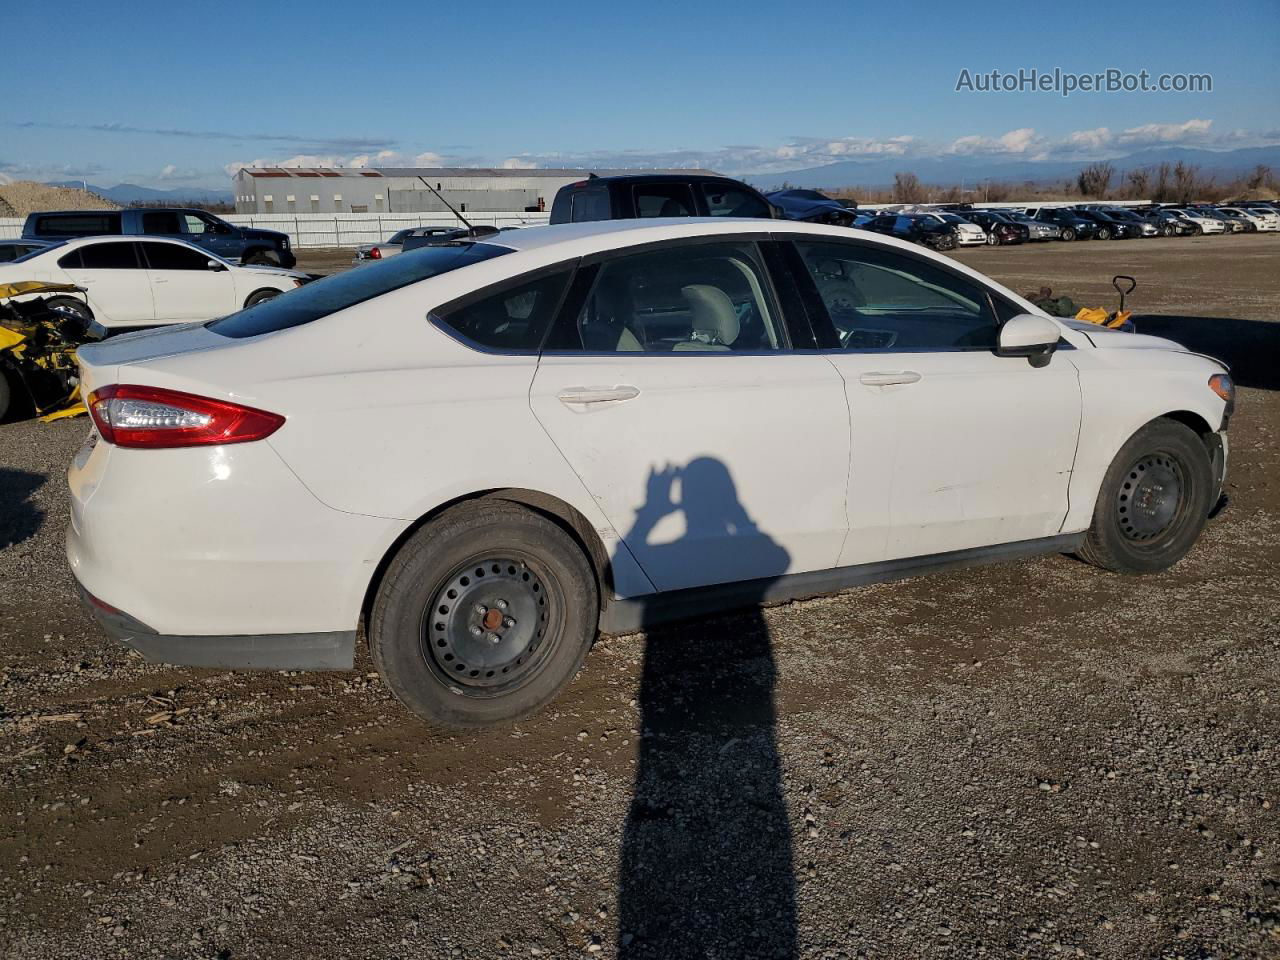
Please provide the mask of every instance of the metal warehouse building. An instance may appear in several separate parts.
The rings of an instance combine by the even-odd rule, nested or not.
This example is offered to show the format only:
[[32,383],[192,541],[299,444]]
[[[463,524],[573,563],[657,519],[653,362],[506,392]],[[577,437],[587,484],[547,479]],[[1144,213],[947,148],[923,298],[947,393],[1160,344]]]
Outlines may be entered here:
[[601,176],[643,173],[709,173],[703,170],[614,170],[467,168],[264,168],[242,168],[233,178],[236,214],[381,213],[447,212],[447,206],[418,179],[423,178],[461,212],[548,211],[559,188],[594,174]]

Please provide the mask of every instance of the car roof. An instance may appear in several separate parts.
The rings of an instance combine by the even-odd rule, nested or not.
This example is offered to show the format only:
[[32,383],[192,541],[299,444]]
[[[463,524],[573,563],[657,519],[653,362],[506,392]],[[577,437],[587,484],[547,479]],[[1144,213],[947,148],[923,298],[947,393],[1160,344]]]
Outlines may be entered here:
[[750,186],[735,178],[713,174],[656,174],[637,173],[602,177],[592,177],[566,185],[563,189],[582,188],[590,186],[632,182],[674,182],[678,183],[705,182],[740,184]]

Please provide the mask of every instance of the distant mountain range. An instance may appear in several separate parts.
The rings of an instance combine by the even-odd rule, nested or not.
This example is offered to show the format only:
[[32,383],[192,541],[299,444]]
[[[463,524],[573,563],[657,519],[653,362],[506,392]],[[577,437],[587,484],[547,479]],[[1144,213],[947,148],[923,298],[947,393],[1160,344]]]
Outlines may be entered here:
[[[743,178],[764,190],[778,189],[784,182],[797,187],[883,187],[892,184],[896,172],[914,172],[924,183],[948,186],[964,183],[971,186],[987,180],[1019,184],[1028,182],[1043,184],[1072,179],[1089,161],[1047,161],[1013,160],[989,156],[957,154],[943,157],[901,157],[843,161],[817,167],[767,174],[744,174]],[[1229,179],[1252,170],[1259,164],[1269,165],[1280,175],[1280,147],[1271,146],[1223,151],[1212,151],[1180,147],[1152,148],[1108,160],[1121,178],[1126,170],[1180,161],[1200,166],[1201,172],[1222,179]]]
[[53,182],[54,186],[84,188],[123,207],[138,202],[171,204],[177,206],[194,203],[198,204],[233,203],[233,193],[228,190],[222,191],[196,187],[180,187],[169,189],[160,189],[131,184],[120,184],[110,187],[87,184],[80,180]]

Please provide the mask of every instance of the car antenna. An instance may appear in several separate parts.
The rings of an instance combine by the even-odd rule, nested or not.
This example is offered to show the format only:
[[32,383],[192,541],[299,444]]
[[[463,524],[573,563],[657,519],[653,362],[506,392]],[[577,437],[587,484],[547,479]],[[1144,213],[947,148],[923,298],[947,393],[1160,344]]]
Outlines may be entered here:
[[456,209],[444,198],[442,194],[423,177],[419,174],[418,178],[461,222],[465,224],[471,236],[475,238],[475,227]]

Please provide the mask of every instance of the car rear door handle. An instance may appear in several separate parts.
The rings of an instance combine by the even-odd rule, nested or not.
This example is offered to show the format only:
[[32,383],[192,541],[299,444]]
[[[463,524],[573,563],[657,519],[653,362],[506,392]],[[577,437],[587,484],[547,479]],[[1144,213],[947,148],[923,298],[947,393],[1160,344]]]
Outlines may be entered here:
[[860,375],[859,379],[860,383],[870,386],[881,386],[910,384],[918,382],[922,377],[920,372],[905,370],[901,371],[867,372]]
[[609,387],[572,387],[561,390],[557,395],[558,399],[567,406],[588,405],[596,405],[631,400],[640,395],[639,389],[630,385],[617,385]]

